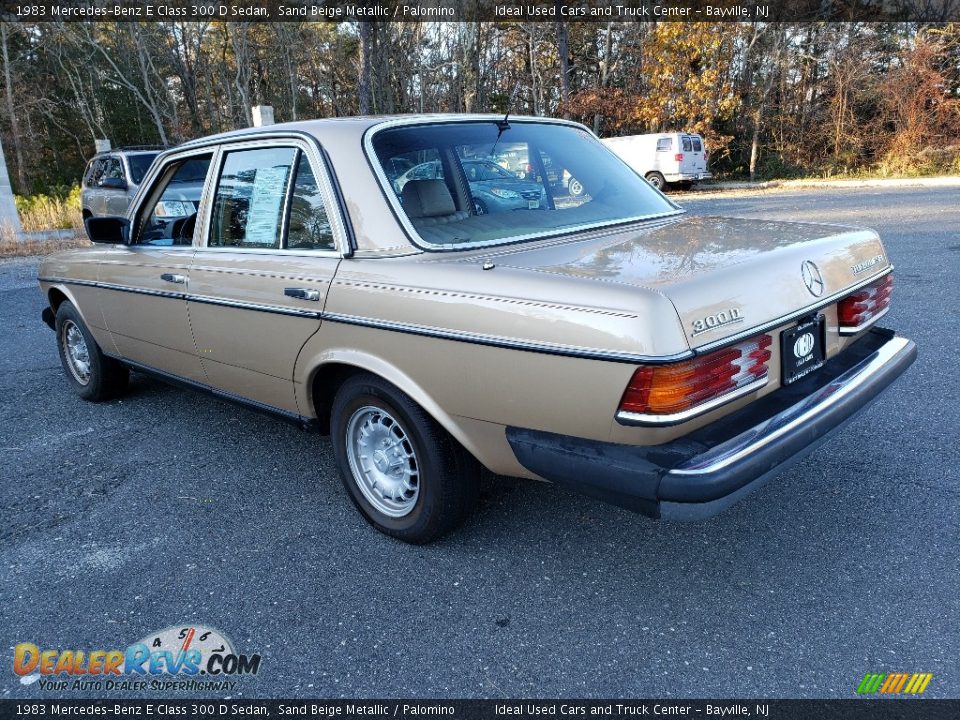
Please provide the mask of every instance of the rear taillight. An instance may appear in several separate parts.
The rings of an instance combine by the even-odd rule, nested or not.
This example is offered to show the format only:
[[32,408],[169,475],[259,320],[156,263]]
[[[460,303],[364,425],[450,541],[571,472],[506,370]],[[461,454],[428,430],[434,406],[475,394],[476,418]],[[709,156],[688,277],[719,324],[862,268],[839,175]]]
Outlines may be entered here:
[[763,334],[729,347],[686,361],[670,364],[641,366],[634,373],[625,391],[620,404],[620,412],[632,416],[669,416],[697,409],[705,411],[710,406],[716,406],[718,401],[748,387],[757,388],[766,381],[771,353],[769,348],[773,340],[770,335]]
[[683,160],[683,153],[676,153],[675,156],[675,161],[680,162]]
[[842,299],[838,304],[838,321],[840,334],[847,335],[854,334],[860,331],[884,314],[889,308],[893,285],[893,276],[889,273],[886,277],[869,285]]

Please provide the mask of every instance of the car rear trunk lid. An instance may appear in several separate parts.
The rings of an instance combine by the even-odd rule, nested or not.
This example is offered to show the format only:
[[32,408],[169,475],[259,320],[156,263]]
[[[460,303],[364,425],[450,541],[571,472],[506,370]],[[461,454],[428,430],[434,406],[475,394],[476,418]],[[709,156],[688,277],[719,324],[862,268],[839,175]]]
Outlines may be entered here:
[[571,276],[606,283],[626,284],[658,292],[673,302],[691,348],[695,349],[756,328],[765,327],[829,304],[886,271],[890,265],[878,235],[871,230],[835,225],[712,217],[684,217],[677,220],[603,234],[587,239],[516,251],[497,259],[500,266]]

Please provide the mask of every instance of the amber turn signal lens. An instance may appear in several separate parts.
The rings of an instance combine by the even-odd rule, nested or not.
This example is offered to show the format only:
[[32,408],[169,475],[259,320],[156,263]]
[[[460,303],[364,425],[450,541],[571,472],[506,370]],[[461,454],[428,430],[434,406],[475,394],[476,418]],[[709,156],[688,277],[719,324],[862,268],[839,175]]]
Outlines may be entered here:
[[620,412],[642,414],[666,415],[684,412],[765,378],[768,373],[768,363],[771,357],[770,347],[772,340],[771,335],[763,334],[740,343],[690,360],[672,364],[640,366],[635,372],[623,395],[620,406]]

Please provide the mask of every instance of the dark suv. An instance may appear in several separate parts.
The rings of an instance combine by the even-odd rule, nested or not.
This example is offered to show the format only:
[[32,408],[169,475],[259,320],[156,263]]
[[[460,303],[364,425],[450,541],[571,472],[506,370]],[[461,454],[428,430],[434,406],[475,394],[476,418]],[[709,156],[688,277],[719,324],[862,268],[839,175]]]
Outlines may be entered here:
[[117,148],[107,152],[97,154],[88,163],[83,176],[81,197],[83,217],[100,216],[123,215],[129,203],[136,193],[139,185],[156,156],[165,148],[160,146],[134,146],[136,147]]

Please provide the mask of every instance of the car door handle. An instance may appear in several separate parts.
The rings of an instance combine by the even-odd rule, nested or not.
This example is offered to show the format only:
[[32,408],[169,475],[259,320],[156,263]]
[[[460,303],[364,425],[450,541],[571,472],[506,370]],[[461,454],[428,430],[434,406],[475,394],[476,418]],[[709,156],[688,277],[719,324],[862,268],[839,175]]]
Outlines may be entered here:
[[320,301],[320,293],[318,290],[302,288],[285,288],[284,293],[285,296],[312,301]]
[[185,276],[177,274],[169,273],[164,273],[159,277],[165,281],[178,284],[184,284],[186,280]]

